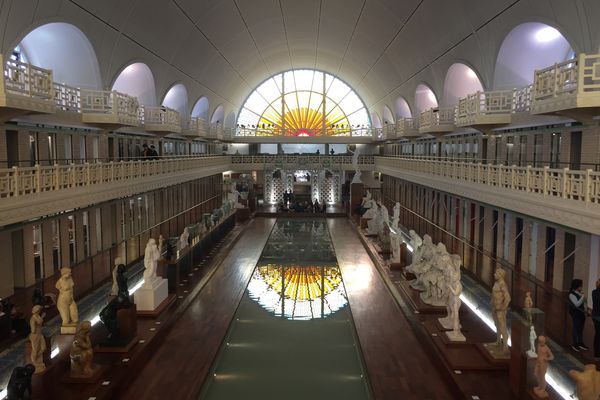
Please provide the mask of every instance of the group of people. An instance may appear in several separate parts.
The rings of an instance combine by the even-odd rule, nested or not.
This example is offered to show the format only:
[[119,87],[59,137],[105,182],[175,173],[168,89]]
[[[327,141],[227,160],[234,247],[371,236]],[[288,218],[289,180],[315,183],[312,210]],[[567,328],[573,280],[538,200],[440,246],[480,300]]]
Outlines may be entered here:
[[157,159],[159,156],[154,145],[151,145],[149,148],[148,145],[144,143],[142,147],[143,147],[142,154],[142,160],[148,160]]
[[316,198],[313,204],[308,201],[297,201],[291,202],[281,201],[278,203],[277,210],[279,212],[286,212],[290,211],[295,212],[326,213],[326,204],[324,203],[321,205]]
[[[568,296],[568,309],[572,319],[573,327],[573,340],[572,349],[577,352],[589,350],[583,342],[583,335],[585,322],[589,312],[586,306],[587,298],[583,289],[583,281],[580,279],[573,279]],[[600,361],[600,278],[596,282],[596,289],[592,291],[592,304],[591,317],[593,321],[595,330],[594,343],[594,358]]]

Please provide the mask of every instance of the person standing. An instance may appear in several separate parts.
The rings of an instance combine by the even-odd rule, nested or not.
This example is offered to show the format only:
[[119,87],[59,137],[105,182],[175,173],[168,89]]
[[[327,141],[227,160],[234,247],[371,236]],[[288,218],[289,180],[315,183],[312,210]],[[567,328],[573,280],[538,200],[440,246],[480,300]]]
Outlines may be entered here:
[[596,282],[596,289],[592,291],[592,299],[593,305],[592,314],[592,318],[594,325],[595,330],[594,341],[594,357],[596,360],[600,360],[600,278]]
[[572,317],[573,329],[573,345],[571,346],[574,351],[588,350],[588,348],[583,342],[583,334],[586,315],[585,304],[586,297],[585,297],[583,289],[583,281],[580,279],[573,279],[568,297],[569,313]]

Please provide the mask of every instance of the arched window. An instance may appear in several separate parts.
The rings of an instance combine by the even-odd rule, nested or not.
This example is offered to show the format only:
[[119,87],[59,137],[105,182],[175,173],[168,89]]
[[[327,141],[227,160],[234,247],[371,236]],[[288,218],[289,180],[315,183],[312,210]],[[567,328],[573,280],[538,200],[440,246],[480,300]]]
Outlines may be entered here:
[[302,69],[289,71],[276,75],[262,83],[247,99],[239,115],[237,124],[241,129],[252,130],[257,136],[272,136],[276,135],[291,136],[343,136],[369,134],[368,128],[370,124],[369,116],[362,101],[348,85],[332,75],[319,71]]

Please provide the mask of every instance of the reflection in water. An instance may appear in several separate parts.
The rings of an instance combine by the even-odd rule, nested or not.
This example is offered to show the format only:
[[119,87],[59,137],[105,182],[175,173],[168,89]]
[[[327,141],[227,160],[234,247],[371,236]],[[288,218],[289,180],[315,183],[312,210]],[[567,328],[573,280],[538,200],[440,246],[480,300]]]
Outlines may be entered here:
[[249,297],[258,302],[261,306],[275,315],[295,320],[303,320],[327,317],[347,304],[347,300],[342,283],[339,267],[335,266],[287,266],[268,264],[256,268],[247,289]]

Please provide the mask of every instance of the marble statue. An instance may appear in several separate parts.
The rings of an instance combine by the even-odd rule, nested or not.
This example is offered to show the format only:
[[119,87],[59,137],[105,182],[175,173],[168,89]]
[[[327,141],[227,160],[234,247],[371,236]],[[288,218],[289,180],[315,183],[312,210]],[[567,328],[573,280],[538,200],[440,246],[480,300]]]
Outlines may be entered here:
[[370,210],[374,211],[373,212],[373,216],[367,223],[367,234],[373,235],[377,235],[380,233],[379,232],[381,213],[377,204],[373,202],[373,206]]
[[12,372],[6,389],[7,391],[7,400],[24,400],[32,398],[32,377],[35,371],[35,366],[31,364],[27,364],[27,365],[14,368]]
[[600,395],[600,371],[597,371],[595,364],[586,364],[584,367],[584,371],[570,370],[569,375],[576,383],[576,392],[578,400],[597,400]]
[[390,262],[394,264],[401,264],[401,252],[402,236],[401,231],[398,226],[398,222],[397,219],[393,219],[390,228],[390,245],[392,254]]
[[532,322],[532,317],[531,308],[533,308],[533,301],[531,297],[531,292],[527,291],[525,297],[523,308],[528,322],[531,326]]
[[116,257],[114,261],[114,266],[112,272],[112,285],[110,295],[112,296],[116,296],[118,292],[117,277],[117,269],[120,264],[122,264],[121,259],[120,257]]
[[[55,286],[59,291],[57,302],[57,307],[62,320],[62,327],[69,328],[76,327],[78,320],[78,310],[73,295],[74,282],[71,275],[71,268],[64,267],[60,269],[61,276],[57,281]],[[66,330],[63,332],[67,333]]]
[[89,334],[91,329],[91,325],[90,321],[83,321],[76,333],[70,350],[71,370],[71,377],[79,377],[84,378],[92,376],[93,372],[92,364],[93,354],[93,349]]
[[381,216],[379,221],[378,230],[378,238],[381,244],[381,248],[385,251],[389,251],[390,246],[389,213],[387,207],[382,203],[380,207]]
[[433,244],[432,239],[428,234],[425,234],[421,245],[416,253],[413,253],[414,258],[413,259],[413,263],[407,267],[407,271],[413,273],[417,279],[410,280],[410,286],[415,289],[421,291],[427,290],[423,280],[424,273],[427,273],[432,266],[436,253],[436,246]]
[[538,339],[537,355],[537,359],[534,368],[534,374],[537,380],[537,386],[533,388],[534,393],[541,398],[545,398],[550,397],[546,391],[546,382],[545,377],[549,362],[553,360],[554,356],[550,349],[547,345],[545,336],[539,336]]
[[361,203],[361,207],[364,209],[368,209],[371,208],[372,204],[372,195],[370,191],[368,190],[367,189],[366,194],[362,199]]
[[392,224],[397,227],[399,222],[400,210],[400,203],[398,202],[396,202],[393,208]]
[[118,284],[118,293],[117,297],[111,300],[101,311],[99,315],[100,319],[103,323],[109,332],[108,339],[108,344],[119,344],[121,337],[118,321],[117,311],[121,309],[129,308],[132,304],[130,300],[126,277],[124,275],[125,267],[122,263],[118,268],[117,280]]
[[409,230],[410,244],[410,245],[412,249],[412,263],[410,264],[415,264],[420,261],[421,258],[420,253],[420,248],[423,243],[422,238],[413,230]]
[[352,159],[352,164],[355,171],[355,173],[351,183],[362,183],[361,178],[360,180],[361,172],[359,168],[359,157],[360,153],[359,149],[356,149],[353,154]]
[[[451,322],[452,331],[447,333],[448,338],[453,341],[459,341],[463,342],[467,340],[461,332],[460,315],[459,311],[462,302],[460,298],[463,289],[460,274],[460,269],[450,268],[450,281],[447,287],[448,291],[448,309]],[[457,255],[452,255],[460,258]]]
[[145,269],[143,274],[144,280],[144,285],[151,286],[153,281],[157,278],[156,274],[157,266],[160,255],[154,238],[150,238],[147,244],[145,249],[144,262]]
[[367,210],[363,215],[362,218],[368,219],[372,219],[375,218],[379,211],[376,202],[372,201],[371,201],[370,206]]
[[444,244],[440,242],[435,248],[433,256],[430,263],[431,265],[420,277],[425,289],[420,296],[423,301],[428,304],[438,306],[442,306],[446,305],[446,298],[447,282],[449,282],[449,269],[452,268],[452,262]]
[[187,227],[185,227],[184,230],[181,235],[178,242],[178,250],[180,251],[187,247],[189,244],[189,232]]
[[240,195],[240,192],[234,187],[232,187],[231,191],[227,195],[227,200],[235,204],[238,203],[238,199]]
[[43,321],[44,316],[41,305],[35,305],[32,309],[32,315],[30,319],[30,325],[31,331],[29,338],[31,345],[31,362],[35,368],[35,373],[40,373],[46,370],[43,358],[44,353],[46,349],[46,343],[45,338],[42,333]]
[[530,337],[529,335],[530,346],[529,351],[528,349],[526,353],[528,357],[532,358],[536,358],[537,356],[535,344],[535,341],[537,337],[534,326],[532,324],[530,327]]
[[505,271],[501,268],[497,268],[494,274],[495,282],[492,289],[491,301],[493,317],[496,328],[496,342],[494,343],[498,351],[502,353],[508,353],[508,334],[506,320],[506,315],[511,298],[505,281]]

